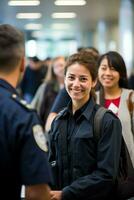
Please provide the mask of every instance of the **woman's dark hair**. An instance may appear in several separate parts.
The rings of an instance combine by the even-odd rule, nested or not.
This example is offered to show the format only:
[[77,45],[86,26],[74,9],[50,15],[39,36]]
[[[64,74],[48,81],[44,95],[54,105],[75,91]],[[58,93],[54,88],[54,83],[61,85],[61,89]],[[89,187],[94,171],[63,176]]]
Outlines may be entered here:
[[[99,67],[100,66],[103,59],[106,58],[108,62],[108,64],[110,68],[114,67],[115,70],[119,72],[120,77],[119,82],[119,87],[124,88],[128,88],[128,82],[127,73],[127,69],[123,58],[118,52],[114,51],[110,51],[106,53],[102,55],[101,55],[98,61],[98,69]],[[103,88],[99,82],[100,87],[99,85],[100,95],[100,104],[104,106],[104,92]]]
[[128,88],[128,82],[127,73],[127,69],[123,58],[118,52],[114,51],[110,51],[106,53],[101,56],[100,57],[98,61],[98,69],[103,59],[106,58],[108,60],[108,64],[111,69],[113,66],[115,70],[119,72],[120,76],[119,85],[121,88]]
[[97,63],[91,53],[86,51],[81,51],[83,52],[76,53],[70,56],[67,60],[65,68],[65,74],[66,74],[68,67],[72,65],[73,64],[78,63],[86,67],[89,71],[91,75],[93,81],[95,81],[97,77]]
[[[93,81],[95,81],[97,78],[97,63],[93,55],[89,52],[85,51],[81,51],[81,52],[76,53],[70,56],[67,60],[65,68],[65,76],[68,68],[68,67],[72,65],[73,64],[77,63],[86,67],[86,69],[88,69],[91,75]],[[94,89],[91,90],[91,94],[95,99],[96,97]]]

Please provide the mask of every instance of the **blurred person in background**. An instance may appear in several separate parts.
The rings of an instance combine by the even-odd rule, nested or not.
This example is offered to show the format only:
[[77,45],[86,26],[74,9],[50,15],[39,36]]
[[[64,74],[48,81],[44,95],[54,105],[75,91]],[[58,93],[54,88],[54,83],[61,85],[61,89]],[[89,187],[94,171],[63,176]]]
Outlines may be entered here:
[[46,120],[51,109],[53,103],[60,89],[62,89],[64,86],[64,76],[65,58],[62,56],[58,56],[51,61],[51,64],[48,69],[47,75],[43,82],[38,89],[31,103],[32,107],[36,109],[40,117],[43,124],[43,128],[44,126],[45,128]]
[[28,67],[27,65],[24,73],[24,76],[20,84],[21,94],[22,92],[22,97],[29,103],[31,102],[38,88],[42,82],[45,76],[46,72],[44,66],[43,66],[41,61],[35,56],[33,57],[31,57],[28,59],[29,61]]
[[43,72],[44,70],[44,79],[43,80],[46,78],[47,72],[49,68],[50,65],[51,67],[52,58],[50,57],[45,58],[47,59],[42,60],[42,69],[44,66]]
[[134,66],[132,70],[132,71],[128,79],[128,83],[129,89],[133,89],[134,91]]

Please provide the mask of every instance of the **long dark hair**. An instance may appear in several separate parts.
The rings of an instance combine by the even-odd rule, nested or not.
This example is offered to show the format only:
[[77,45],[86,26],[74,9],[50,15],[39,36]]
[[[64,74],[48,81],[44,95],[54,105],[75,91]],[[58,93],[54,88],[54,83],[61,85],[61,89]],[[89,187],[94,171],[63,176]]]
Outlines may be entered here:
[[[108,62],[108,64],[110,68],[114,67],[115,70],[119,72],[120,77],[119,82],[119,87],[122,88],[128,88],[128,81],[127,74],[127,70],[125,62],[123,58],[118,52],[114,51],[110,51],[106,53],[102,55],[101,55],[98,61],[98,70],[99,68],[99,67],[103,59],[106,58]],[[100,104],[103,105],[104,105],[104,91],[102,85],[101,87],[101,83],[99,83],[100,85]]]
[[[100,57],[98,61],[98,69],[103,59],[106,58],[108,62],[108,64],[110,68],[114,67],[115,70],[119,72],[120,77],[119,82],[119,87],[122,88],[128,88],[128,84],[127,71],[125,63],[122,56],[117,52],[113,51],[109,51],[101,56]],[[122,136],[122,141],[121,150],[119,166],[119,180],[125,180],[127,178],[128,174],[128,169],[127,154],[128,156],[127,149],[124,140]],[[104,90],[100,83],[100,93],[99,91],[100,104],[104,106],[105,101],[104,96]]]
[[106,53],[101,56],[100,57],[98,61],[98,69],[103,59],[106,58],[108,62],[108,64],[110,68],[114,67],[115,70],[119,72],[120,76],[119,85],[121,88],[128,88],[128,81],[127,74],[127,70],[125,62],[123,58],[118,52],[114,51],[110,51]]

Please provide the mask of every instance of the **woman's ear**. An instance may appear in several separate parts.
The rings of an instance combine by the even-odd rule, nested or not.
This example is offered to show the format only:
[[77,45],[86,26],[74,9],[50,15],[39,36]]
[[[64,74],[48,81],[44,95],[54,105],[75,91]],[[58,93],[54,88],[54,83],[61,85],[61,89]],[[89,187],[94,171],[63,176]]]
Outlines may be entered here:
[[95,88],[96,85],[98,80],[97,79],[93,81],[92,84],[92,88]]

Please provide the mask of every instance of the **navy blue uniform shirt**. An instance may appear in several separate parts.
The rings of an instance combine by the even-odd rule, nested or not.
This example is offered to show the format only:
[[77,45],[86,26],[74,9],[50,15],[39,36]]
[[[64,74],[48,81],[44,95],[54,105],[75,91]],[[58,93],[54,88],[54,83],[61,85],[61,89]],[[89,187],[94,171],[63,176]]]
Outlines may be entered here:
[[15,89],[8,83],[4,80],[0,80],[0,141],[0,198],[3,197],[2,199],[11,199],[16,200],[20,199],[20,195],[21,185],[32,185],[44,183],[48,184],[51,180],[51,175],[49,166],[47,160],[47,152],[46,154],[47,148],[45,138],[43,134],[42,127],[40,126],[40,122],[34,110],[28,108],[28,106],[25,101],[21,100],[18,96]]
[[102,199],[105,200],[109,200],[114,199],[115,180],[117,176],[118,172],[119,161],[121,146],[122,132],[120,120],[116,116],[110,112],[106,112],[103,119],[101,127],[100,132],[101,137],[97,143],[94,137],[93,126],[94,116],[99,106],[94,101],[92,97],[83,107],[75,112],[75,114],[72,114],[72,107],[70,103],[64,110],[60,112],[54,120],[51,127],[49,134],[50,149],[49,154],[49,160],[51,164],[55,182],[54,189],[62,189],[62,200],[98,200]]

